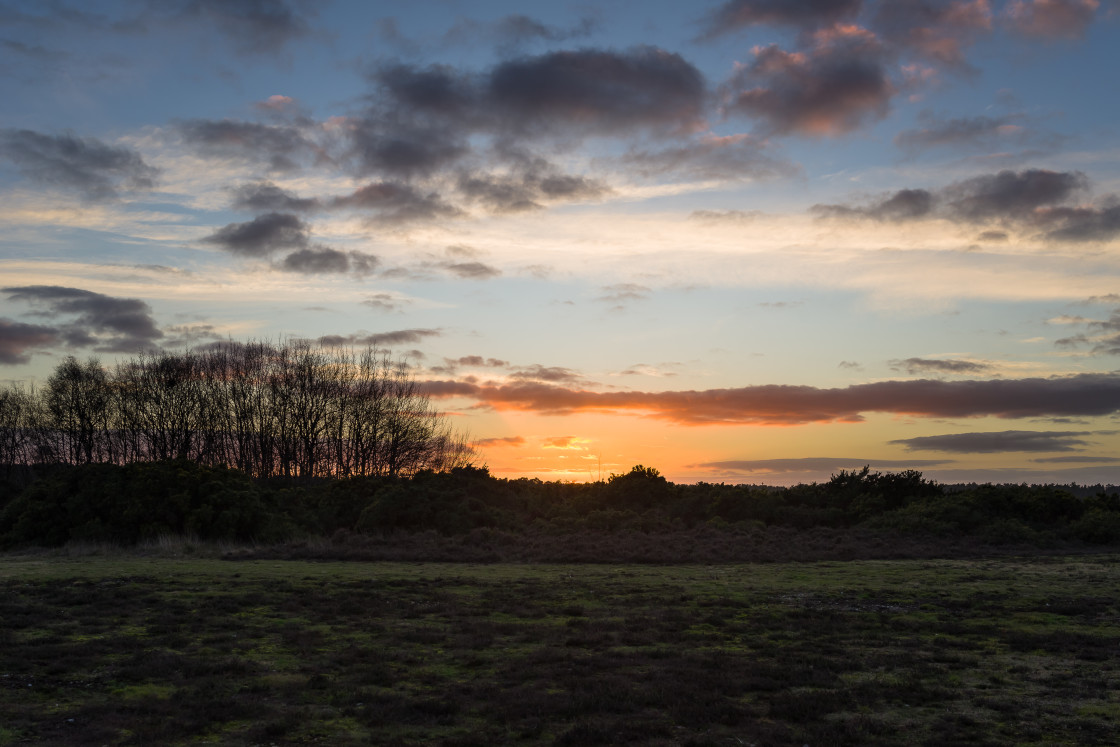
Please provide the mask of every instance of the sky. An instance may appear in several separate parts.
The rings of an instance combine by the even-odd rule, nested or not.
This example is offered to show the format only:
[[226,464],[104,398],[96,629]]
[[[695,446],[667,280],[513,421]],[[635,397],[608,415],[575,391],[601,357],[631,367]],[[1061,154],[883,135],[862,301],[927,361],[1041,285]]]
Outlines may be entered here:
[[497,476],[584,481],[651,465],[672,480],[782,485],[825,480],[840,469],[915,470],[941,482],[1120,483],[1120,8],[1106,0],[762,0],[559,2],[216,0],[0,1],[0,385],[39,386],[64,356],[97,357],[108,367],[141,351],[200,349],[229,340],[309,340],[329,346],[378,347],[407,362],[438,408],[477,445],[480,461]]

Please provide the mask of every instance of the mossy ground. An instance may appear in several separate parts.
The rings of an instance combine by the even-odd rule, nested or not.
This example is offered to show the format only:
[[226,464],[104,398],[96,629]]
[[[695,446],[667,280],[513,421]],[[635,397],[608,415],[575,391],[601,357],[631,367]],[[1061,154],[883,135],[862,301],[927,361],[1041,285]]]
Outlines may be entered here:
[[0,561],[0,744],[579,744],[1111,744],[1120,723],[1120,558],[1100,555],[1078,558],[829,562],[773,565],[653,566],[296,562],[143,557],[8,557]]

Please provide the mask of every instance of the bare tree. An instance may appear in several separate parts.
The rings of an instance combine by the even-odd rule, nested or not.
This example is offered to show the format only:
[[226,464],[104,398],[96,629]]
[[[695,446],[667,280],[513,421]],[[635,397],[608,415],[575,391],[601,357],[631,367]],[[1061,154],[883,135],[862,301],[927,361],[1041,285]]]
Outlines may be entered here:
[[63,360],[40,393],[27,393],[13,387],[0,392],[0,458],[11,464],[56,461],[78,464],[99,461],[115,462],[190,459],[207,465],[230,465],[257,477],[297,477],[373,475],[410,475],[425,469],[442,470],[470,464],[474,455],[465,437],[456,433],[423,393],[406,363],[392,360],[387,352],[316,347],[304,340],[275,345],[267,342],[227,343],[202,352],[151,352],[120,363],[110,375],[95,358],[83,364],[72,357]]

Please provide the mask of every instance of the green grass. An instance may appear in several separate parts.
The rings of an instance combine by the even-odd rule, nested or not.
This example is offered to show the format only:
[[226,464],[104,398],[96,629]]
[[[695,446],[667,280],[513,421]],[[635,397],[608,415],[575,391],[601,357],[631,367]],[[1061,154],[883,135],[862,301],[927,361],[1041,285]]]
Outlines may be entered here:
[[912,744],[1112,744],[1120,723],[1120,576],[1116,556],[1026,559],[821,562],[810,564],[649,566],[303,562],[113,555],[0,558],[0,745],[17,744],[618,744]]

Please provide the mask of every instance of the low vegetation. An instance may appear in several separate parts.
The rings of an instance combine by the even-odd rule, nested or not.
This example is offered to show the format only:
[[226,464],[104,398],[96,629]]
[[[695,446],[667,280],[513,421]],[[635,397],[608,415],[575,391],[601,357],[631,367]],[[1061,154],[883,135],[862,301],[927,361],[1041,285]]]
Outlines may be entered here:
[[496,744],[809,745],[1113,745],[1120,722],[1120,608],[1116,556],[706,566],[341,563],[108,556],[41,555],[5,558],[0,578],[0,745],[275,744],[492,745]]

